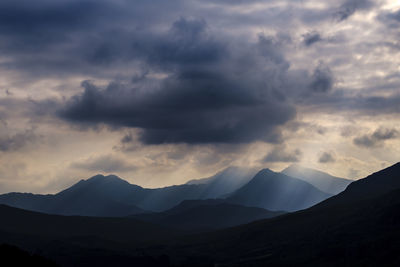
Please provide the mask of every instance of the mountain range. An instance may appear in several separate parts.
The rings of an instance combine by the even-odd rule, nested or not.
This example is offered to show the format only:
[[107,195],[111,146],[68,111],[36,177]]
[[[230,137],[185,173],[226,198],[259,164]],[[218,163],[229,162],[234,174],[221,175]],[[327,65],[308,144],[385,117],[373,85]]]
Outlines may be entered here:
[[27,193],[11,193],[0,195],[0,203],[19,208],[51,214],[109,217],[119,217],[150,212],[162,212],[170,209],[178,205],[185,200],[224,199],[226,203],[261,208],[273,211],[293,211],[306,208],[332,196],[319,190],[312,185],[299,179],[291,177],[265,169],[260,171],[253,178],[254,170],[235,168],[228,168],[207,179],[193,180],[185,184],[153,189],[144,188],[129,183],[114,175],[105,176],[97,175],[86,180],[82,180],[70,187],[54,195],[38,195]]
[[292,164],[283,170],[281,173],[303,180],[313,185],[323,192],[334,195],[339,193],[346,189],[346,188],[352,181],[352,180],[336,177],[324,172],[302,166],[298,164]]
[[[49,215],[0,205],[0,242],[16,245],[28,251],[37,253],[63,266],[85,266],[89,265],[104,266],[205,266],[390,266],[398,266],[400,262],[400,175],[400,162],[390,167],[350,184],[344,191],[309,208],[238,226],[209,232],[189,232],[165,225],[155,224],[149,221],[145,222],[135,217],[111,218]],[[179,214],[197,207],[226,205],[225,200],[186,201],[168,211],[170,215]],[[255,176],[269,174],[270,170],[262,170]],[[193,221],[203,218],[194,216]],[[276,177],[281,174],[272,173]]]

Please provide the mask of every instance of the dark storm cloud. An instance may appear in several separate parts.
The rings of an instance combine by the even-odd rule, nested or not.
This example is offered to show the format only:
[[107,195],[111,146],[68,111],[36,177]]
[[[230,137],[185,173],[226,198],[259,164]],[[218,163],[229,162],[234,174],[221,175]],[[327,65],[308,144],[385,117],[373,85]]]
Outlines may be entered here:
[[[57,75],[79,75],[111,80],[125,72],[131,72],[130,83],[111,82],[107,87],[97,86],[95,82],[82,82],[83,92],[74,96],[56,113],[63,119],[85,127],[104,124],[114,127],[140,128],[140,141],[147,144],[174,143],[246,143],[258,140],[274,143],[282,142],[281,127],[295,118],[297,103],[309,106],[324,105],[328,107],[343,105],[348,109],[373,110],[396,108],[395,102],[387,106],[387,101],[396,101],[392,98],[372,101],[370,107],[362,106],[358,100],[341,95],[334,90],[334,76],[328,66],[320,65],[310,74],[308,70],[292,70],[289,62],[285,55],[285,45],[292,42],[290,35],[279,31],[288,27],[293,21],[291,11],[284,7],[279,7],[280,20],[272,15],[277,9],[260,10],[256,17],[231,11],[227,8],[222,10],[201,6],[202,1],[158,1],[150,3],[144,0],[130,1],[40,1],[1,1],[0,9],[0,34],[2,38],[0,52],[9,56],[0,66],[4,68],[26,71],[33,77]],[[261,25],[269,20],[278,21],[277,34],[273,36],[260,35],[256,42],[246,39],[240,41],[226,32],[240,26]],[[300,16],[305,24],[329,18],[330,7],[322,11],[300,8]],[[345,1],[341,8],[341,19],[359,10],[364,10],[373,5],[368,1]],[[48,101],[42,105],[29,104],[34,108],[32,113],[35,118],[49,114],[49,110],[54,110],[58,101]],[[311,46],[322,39],[318,32],[313,32],[304,37],[304,44]],[[249,4],[248,0],[226,1],[209,0],[208,3],[239,5]],[[199,19],[179,18],[184,6],[185,14]],[[227,31],[214,30],[222,25]],[[247,22],[240,20],[240,16],[247,18]]]
[[120,158],[118,158],[112,155],[104,155],[98,157],[90,158],[84,161],[76,162],[71,164],[71,167],[79,169],[82,169],[94,172],[103,172],[107,173],[120,172],[132,171],[136,169],[136,166],[133,165]]
[[392,129],[383,128],[379,128],[372,133],[373,134],[368,134],[357,137],[353,139],[353,143],[358,146],[365,147],[373,147],[379,145],[381,145],[384,141],[397,138],[399,135],[399,131],[396,129],[392,128]]
[[318,32],[312,31],[314,32],[310,32],[303,35],[303,42],[306,46],[310,46],[318,42],[321,42],[323,40],[321,36]]
[[318,160],[320,164],[321,163],[332,163],[336,161],[335,156],[334,157],[333,153],[329,152],[325,152],[321,154]]
[[135,59],[133,48],[135,40],[141,38],[153,27],[158,27],[163,19],[170,17],[176,20],[176,7],[182,1],[172,0],[167,4],[162,1],[150,4],[144,0],[128,1],[111,1],[105,0],[93,1],[89,0],[55,1],[42,0],[38,1],[6,1],[0,1],[0,36],[2,40],[0,44],[0,52],[8,55],[7,60],[2,61],[0,67],[7,69],[15,69],[35,77],[56,75],[91,74],[106,75],[107,71],[104,66],[109,67],[113,62],[124,63],[129,62]]
[[300,160],[302,153],[299,149],[292,150],[288,150],[284,147],[276,147],[264,157],[261,161],[266,163],[267,162],[296,162],[300,161]]
[[371,8],[375,5],[373,1],[369,0],[346,0],[340,7],[338,11],[335,13],[335,17],[340,21],[346,20],[347,19],[355,13],[356,11],[361,10],[367,10]]
[[279,39],[260,35],[258,42],[253,44],[246,44],[247,47],[228,45],[228,40],[218,38],[208,32],[206,23],[202,20],[188,20],[182,18],[175,22],[167,33],[144,40],[142,45],[138,40],[137,47],[141,56],[152,70],[162,70],[167,76],[156,81],[156,86],[148,88],[146,81],[129,85],[111,82],[106,88],[100,88],[89,82],[83,82],[84,92],[72,98],[60,113],[61,117],[74,122],[90,124],[104,123],[115,126],[124,126],[142,129],[140,140],[147,144],[174,143],[246,143],[258,140],[275,143],[282,141],[279,127],[295,117],[295,109],[285,98],[285,90],[292,86],[288,71],[289,65],[279,48]]

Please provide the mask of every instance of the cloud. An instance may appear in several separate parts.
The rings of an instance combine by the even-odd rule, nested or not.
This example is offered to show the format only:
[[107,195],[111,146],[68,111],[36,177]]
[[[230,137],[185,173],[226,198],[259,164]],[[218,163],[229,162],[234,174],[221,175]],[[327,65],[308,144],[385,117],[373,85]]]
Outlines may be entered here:
[[128,162],[123,159],[113,155],[102,155],[104,156],[92,157],[82,161],[72,163],[71,166],[72,168],[81,169],[93,172],[102,172],[106,173],[125,172],[132,171],[136,170],[136,166]]
[[276,147],[264,157],[261,161],[264,162],[296,162],[300,161],[300,160],[302,153],[299,149],[291,150],[286,150],[285,147]]
[[23,132],[20,132],[13,135],[10,135],[0,136],[0,151],[3,152],[7,152],[16,151],[20,149],[37,140],[38,138],[35,133],[33,129],[30,129]]
[[[88,81],[82,83],[84,92],[71,98],[63,110],[59,112],[60,117],[71,122],[93,125],[101,123],[119,127],[141,128],[140,141],[146,144],[179,143],[247,143],[259,140],[274,143],[281,142],[280,126],[293,119],[296,111],[293,105],[285,99],[285,94],[299,82],[292,79],[288,71],[289,65],[280,49],[279,39],[275,37],[260,35],[257,42],[239,46],[227,45],[228,40],[219,38],[208,31],[206,24],[203,20],[187,20],[182,18],[175,22],[167,33],[154,38],[156,42],[152,43],[152,38],[137,46],[151,71],[160,70],[164,72],[164,77],[157,79],[148,78],[140,83],[129,84],[111,83],[104,89]],[[308,80],[317,90],[325,90],[323,82],[325,73],[321,70],[312,77],[305,77],[304,85]],[[146,47],[146,51],[141,48]]]
[[347,19],[355,13],[356,11],[361,10],[367,10],[375,6],[374,2],[369,0],[346,0],[340,7],[338,11],[335,13],[335,17],[336,17],[338,21],[343,21]]
[[396,10],[398,11],[390,12],[382,12],[382,13],[378,15],[378,20],[384,24],[389,28],[396,30],[398,30],[398,29],[400,22],[400,10]]
[[303,35],[303,42],[306,46],[310,46],[318,42],[321,42],[323,40],[321,36],[318,32],[314,31],[312,32],[310,32]]
[[312,78],[313,78],[310,87],[312,91],[321,93],[325,93],[331,90],[333,86],[334,82],[333,74],[329,68],[321,63],[319,65],[314,71]]
[[368,134],[357,137],[353,139],[353,143],[358,146],[370,148],[379,145],[381,145],[384,141],[397,138],[399,134],[398,130],[393,128],[392,129],[382,128],[382,127],[375,130],[372,134]]
[[318,160],[320,164],[321,163],[332,163],[336,161],[334,154],[330,152],[323,152],[320,156]]

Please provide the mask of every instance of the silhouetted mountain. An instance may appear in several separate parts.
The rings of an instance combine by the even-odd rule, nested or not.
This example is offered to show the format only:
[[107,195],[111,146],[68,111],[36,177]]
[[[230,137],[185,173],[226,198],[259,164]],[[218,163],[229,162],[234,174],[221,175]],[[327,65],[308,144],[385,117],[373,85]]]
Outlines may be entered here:
[[268,210],[281,211],[294,211],[307,208],[323,200],[327,199],[330,195],[319,190],[310,184],[298,179],[279,173],[274,172],[268,169],[264,169],[257,173],[252,180],[228,197],[227,200],[229,202],[247,206],[260,207]]
[[67,215],[98,216],[107,216],[114,217],[125,216],[152,211],[164,211],[177,205],[184,200],[197,199],[205,199],[209,197],[218,195],[218,192],[228,192],[221,187],[227,183],[220,183],[218,179],[209,184],[189,184],[170,186],[162,188],[148,189],[132,184],[113,175],[105,176],[101,175],[97,175],[86,180],[82,180],[69,188],[54,195],[37,195],[26,193],[11,193],[0,195],[0,203],[24,209],[52,214]]
[[[83,237],[95,237],[99,239],[111,240],[125,242],[131,242],[137,244],[141,244],[150,240],[158,240],[177,235],[178,231],[174,231],[169,228],[155,225],[147,222],[143,222],[134,218],[124,217],[120,218],[85,217],[81,216],[66,216],[45,214],[16,208],[0,204],[0,214],[2,219],[0,221],[0,232],[18,233],[30,236],[34,236],[59,239],[65,239]],[[6,241],[0,239],[0,243]]]
[[390,266],[398,266],[400,262],[400,189],[400,163],[352,183],[345,191],[322,202],[308,209],[266,220],[259,221],[246,225],[203,235],[190,240],[186,239],[169,250],[169,254],[189,255],[182,262],[186,265],[208,266],[210,264],[217,264],[223,266]]
[[[40,251],[47,257],[66,266],[110,266],[113,262],[119,266],[152,266],[163,266],[168,266],[169,258],[173,266],[399,266],[400,261],[400,163],[355,182],[343,192],[308,209],[219,231],[183,236],[179,232],[130,218],[109,218],[69,217],[41,214],[0,205],[0,241],[20,246],[25,249]],[[194,207],[202,207],[192,203],[184,203],[175,208],[175,212],[189,211]],[[219,200],[207,201],[215,207],[220,206]],[[271,171],[265,170],[260,173],[269,176]],[[284,174],[274,174],[281,178]]]
[[316,170],[309,168],[304,167],[297,164],[293,164],[288,167],[282,171],[283,174],[303,180],[313,185],[322,191],[334,195],[339,193],[343,191],[353,180],[346,179],[333,176],[327,173]]
[[328,205],[335,205],[344,204],[351,201],[353,202],[360,201],[369,200],[394,191],[400,189],[400,162],[392,166],[370,175],[365,178],[352,182],[343,192],[317,205],[318,206],[324,207]]
[[[34,212],[6,206],[0,204],[0,243],[9,243],[30,251],[35,251],[63,266],[170,266],[168,257],[160,255],[155,257],[144,254],[142,250],[136,250],[130,248],[139,248],[145,245],[174,239],[181,235],[178,231],[164,227],[158,226],[132,218],[107,218],[51,215]],[[29,266],[43,266],[41,265],[25,265]]]
[[202,231],[224,228],[243,224],[262,219],[269,218],[284,214],[284,212],[273,212],[260,208],[252,207],[248,207],[227,203],[222,199],[211,199],[207,200],[186,200],[175,207],[164,212],[138,215],[132,217],[142,220],[151,222],[157,224],[167,226],[181,230]]
[[100,216],[116,217],[125,216],[138,213],[142,213],[146,212],[133,204],[123,202],[123,198],[132,192],[132,188],[136,187],[117,177],[111,175],[106,177],[101,175],[97,175],[87,180],[82,180],[71,187],[54,195],[36,195],[24,193],[12,193],[0,195],[0,203],[9,205],[15,207],[52,214],[67,215]]
[[235,191],[250,181],[257,171],[255,169],[234,167],[229,167],[209,178],[198,179],[189,181],[185,184],[201,184],[206,185],[205,192],[203,198],[221,198]]

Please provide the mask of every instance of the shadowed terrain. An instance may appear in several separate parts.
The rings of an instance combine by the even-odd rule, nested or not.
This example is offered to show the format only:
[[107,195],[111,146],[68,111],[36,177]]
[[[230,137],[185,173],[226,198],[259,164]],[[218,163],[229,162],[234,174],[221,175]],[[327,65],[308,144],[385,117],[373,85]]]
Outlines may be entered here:
[[[130,218],[69,217],[43,214],[0,205],[0,242],[17,245],[29,251],[40,251],[40,255],[64,266],[82,266],[87,265],[112,266],[113,259],[121,266],[129,266],[135,264],[143,266],[314,266],[396,266],[400,264],[400,179],[400,163],[392,166],[349,185],[343,192],[307,209],[231,228],[211,232],[190,234]],[[196,208],[207,206],[189,201],[181,204],[168,212],[178,214]],[[226,203],[215,200],[207,200],[208,206],[217,207]]]

